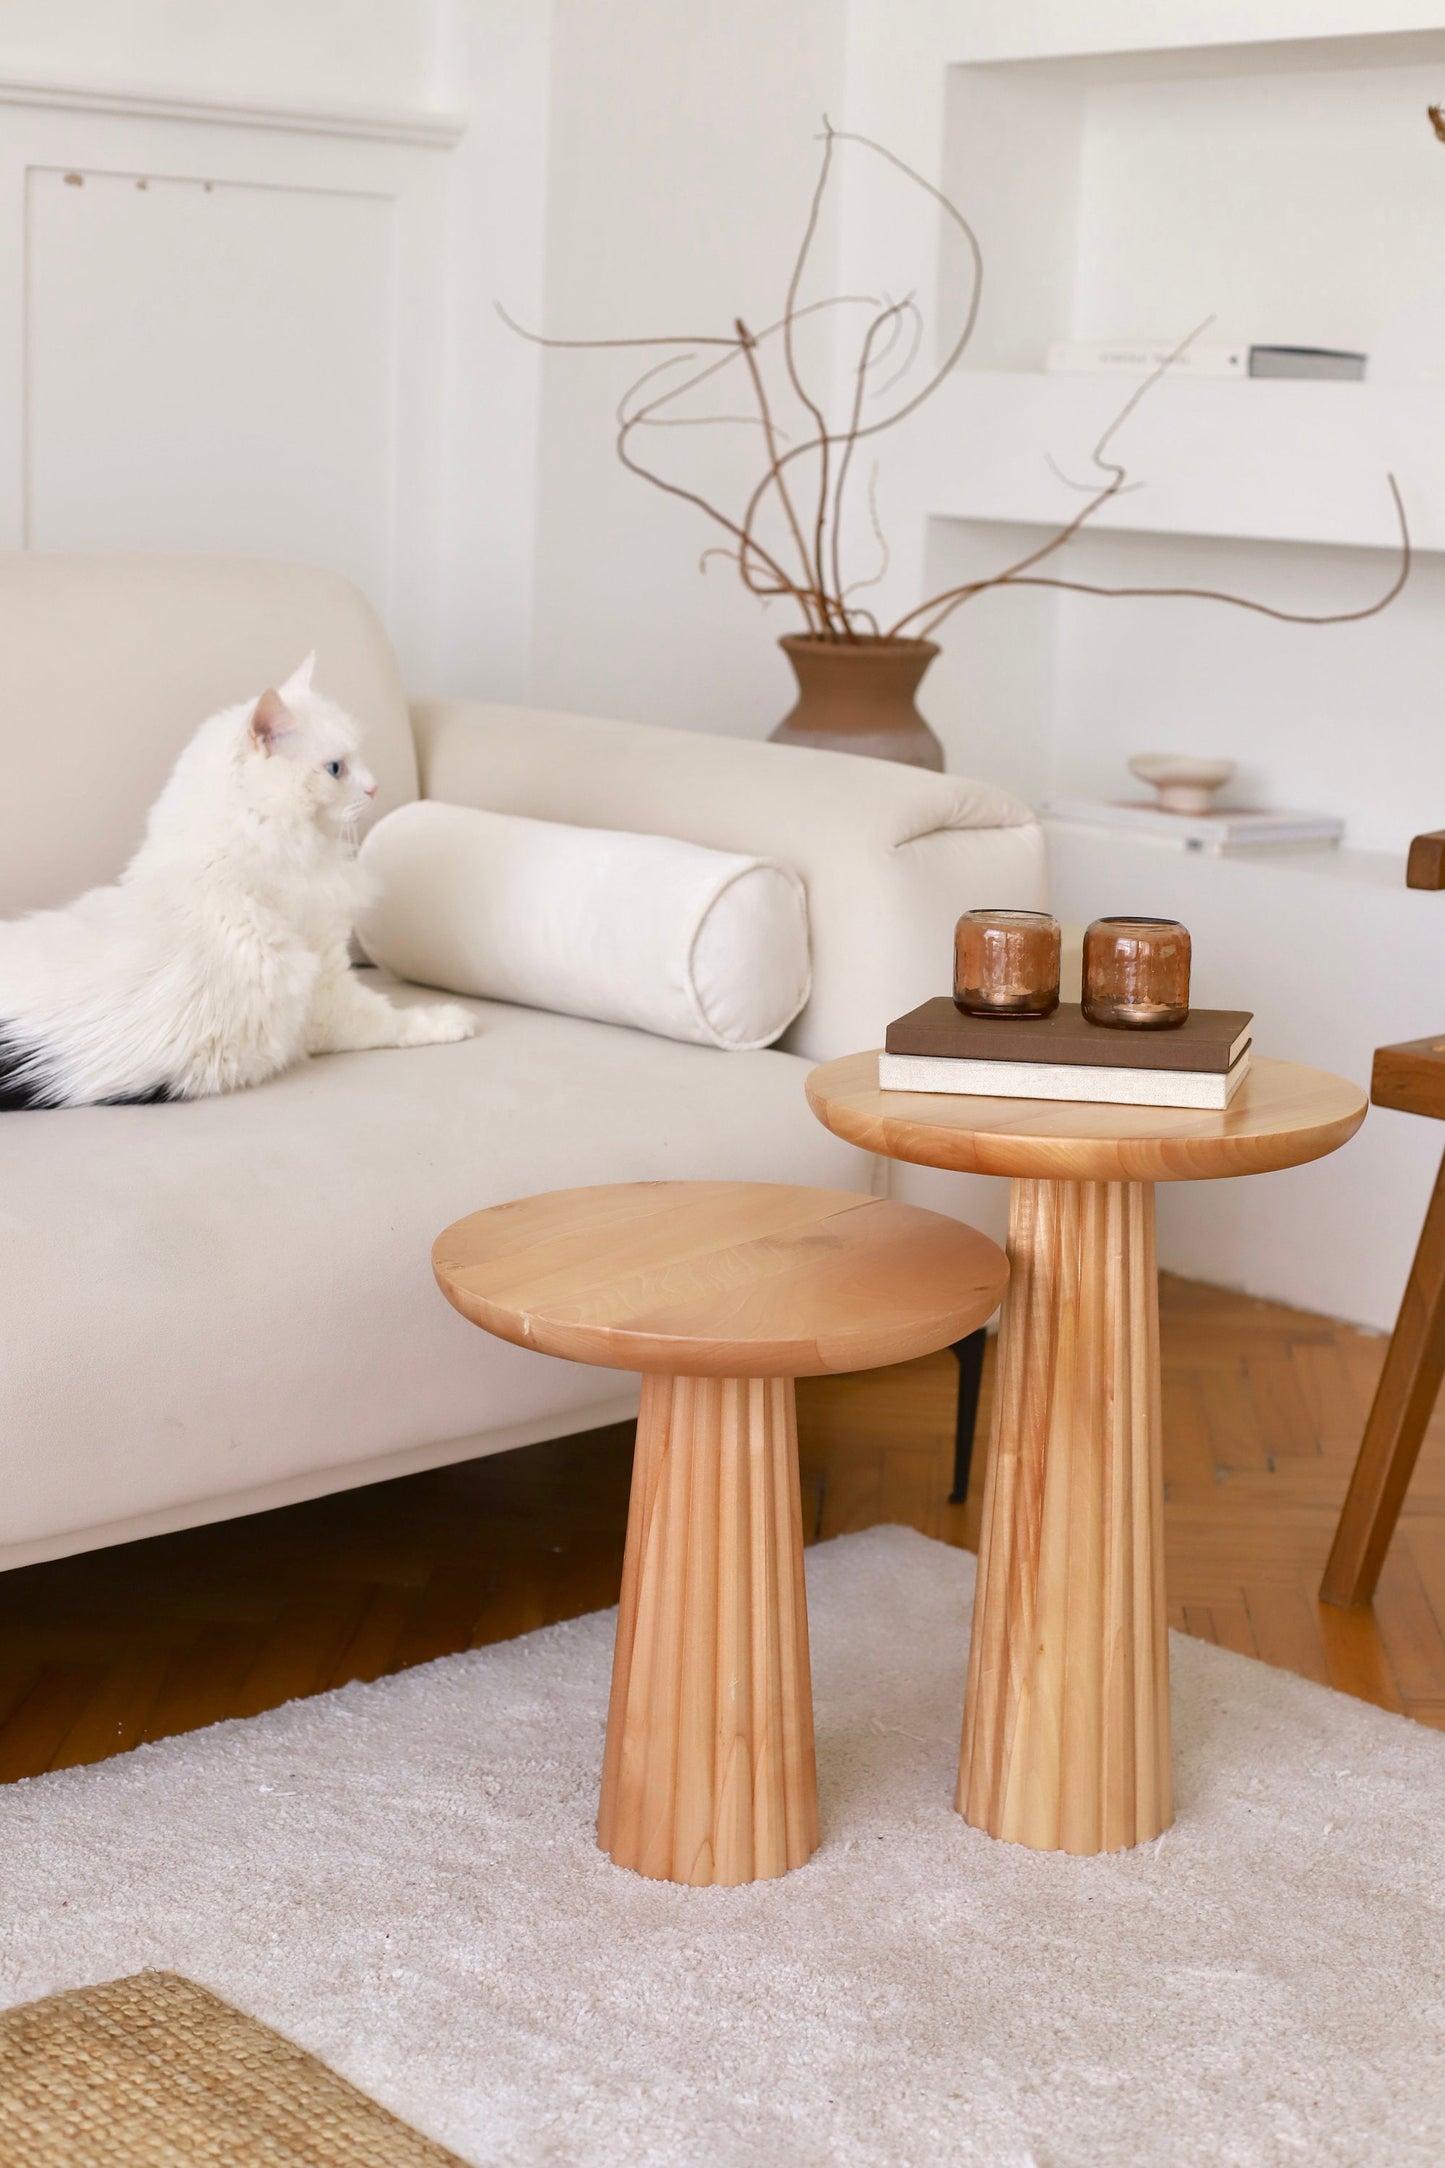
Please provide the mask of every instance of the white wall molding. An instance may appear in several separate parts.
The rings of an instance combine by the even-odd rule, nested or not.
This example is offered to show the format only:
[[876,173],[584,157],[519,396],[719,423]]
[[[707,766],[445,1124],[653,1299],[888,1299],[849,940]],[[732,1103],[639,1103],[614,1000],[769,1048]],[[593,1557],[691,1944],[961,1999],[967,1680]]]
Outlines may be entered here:
[[35,82],[0,78],[0,106],[18,106],[138,119],[281,131],[301,135],[343,137],[373,142],[448,149],[463,137],[467,123],[462,115],[418,108],[386,111],[323,106],[294,106],[265,99],[227,99],[62,82]]
[[[0,545],[222,547],[315,558],[361,582],[383,613],[416,690],[524,697],[530,651],[539,356],[494,316],[499,295],[529,320],[541,321],[553,0],[253,0],[243,9],[136,0],[6,0],[0,32]],[[286,333],[277,298],[284,289],[309,332],[296,346],[297,384],[278,382],[264,347],[264,326]],[[173,318],[190,359],[163,345],[147,365],[144,328],[123,306],[128,275],[156,320]],[[390,204],[396,238],[388,277],[367,239],[377,201]],[[335,352],[318,298],[343,285],[333,317],[350,324],[360,350]],[[272,195],[228,202],[233,189],[280,191],[298,208],[294,234]],[[275,534],[257,541],[256,498],[270,488]],[[384,357],[393,389],[387,418],[376,407]],[[214,347],[246,295],[233,349]],[[334,409],[316,389],[329,370],[336,378]],[[314,295],[302,278],[307,249],[315,264]]]
[[[409,677],[432,682],[438,667],[447,472],[440,420],[445,385],[446,235],[453,155],[436,144],[240,122],[237,107],[208,122],[204,105],[157,94],[152,112],[122,101],[91,106],[15,98],[0,88],[0,535],[6,546],[239,550],[324,563],[359,582],[385,617]],[[298,329],[294,368],[283,365],[287,312]],[[145,303],[128,311],[127,278]]]

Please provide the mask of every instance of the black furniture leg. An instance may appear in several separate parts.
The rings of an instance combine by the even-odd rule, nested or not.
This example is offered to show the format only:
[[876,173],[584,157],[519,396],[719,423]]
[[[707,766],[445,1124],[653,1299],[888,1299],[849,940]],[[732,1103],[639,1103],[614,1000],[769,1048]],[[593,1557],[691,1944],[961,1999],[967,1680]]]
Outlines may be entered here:
[[952,1346],[959,1363],[959,1377],[953,1486],[949,1496],[949,1503],[965,1503],[967,1498],[976,1422],[987,1336],[986,1328],[981,1328]]

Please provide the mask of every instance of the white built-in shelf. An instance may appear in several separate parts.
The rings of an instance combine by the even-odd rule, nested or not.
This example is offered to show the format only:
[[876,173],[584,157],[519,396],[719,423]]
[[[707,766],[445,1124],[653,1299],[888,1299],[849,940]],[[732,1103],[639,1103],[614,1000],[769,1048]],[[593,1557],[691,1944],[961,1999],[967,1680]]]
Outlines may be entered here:
[[1405,853],[1356,849],[1344,846],[1303,846],[1217,852],[1183,850],[1178,844],[1138,831],[1125,831],[1102,824],[1096,827],[1079,821],[1060,822],[1043,815],[1042,823],[1051,843],[1115,857],[1116,846],[1144,862],[1186,860],[1191,865],[1217,871],[1217,878],[1227,882],[1242,870],[1370,890],[1405,891]]
[[[1083,84],[1204,80],[1284,74],[1308,74],[1445,64],[1445,27],[1420,20],[1384,28],[1351,28],[1324,35],[1294,35],[1265,25],[1265,11],[1247,0],[1228,12],[1216,0],[1198,0],[1191,9],[1174,2],[1169,8],[1116,10],[1117,30],[1106,28],[1108,9],[1072,7],[1053,11],[1051,21],[1007,1],[978,11],[953,49],[955,65],[1006,69]],[[1359,0],[1352,12],[1361,20],[1373,14],[1379,22],[1392,11],[1385,0]],[[1292,10],[1298,25],[1309,19],[1317,30],[1324,12],[1308,0]],[[1232,12],[1248,36],[1220,34],[1225,13]]]
[[[940,180],[976,229],[984,266],[975,331],[961,366],[888,446],[888,501],[919,517],[925,539],[917,592],[944,591],[1021,557],[1069,521],[1084,501],[1074,487],[1098,478],[1089,455],[1138,380],[1044,373],[1053,341],[1174,341],[1205,321],[1200,344],[1316,346],[1368,354],[1363,384],[1168,376],[1150,389],[1113,444],[1133,483],[1046,572],[1107,587],[1203,585],[1305,611],[1360,609],[1390,586],[1399,535],[1386,475],[1397,476],[1419,565],[1399,605],[1356,630],[1316,637],[1236,612],[1021,598],[960,615],[935,682],[953,710],[951,749],[965,766],[964,743],[1023,796],[1102,795],[1124,787],[1129,756],[1148,747],[1231,756],[1251,797],[1340,813],[1354,845],[1393,844],[1445,813],[1445,748],[1434,691],[1445,550],[1445,281],[1429,275],[1445,244],[1445,155],[1426,114],[1445,94],[1445,0],[1036,0],[955,0],[945,52]],[[1205,948],[1246,954],[1260,898],[1283,911],[1290,945],[1313,939],[1316,920],[1355,959],[1377,912],[1425,968],[1445,919],[1403,888],[1398,854],[1375,849],[1211,859],[1058,828],[1053,853],[1080,902],[1217,914]],[[944,225],[928,285],[943,347],[973,295],[972,256]],[[890,236],[880,223],[875,252],[886,266]],[[1332,552],[1336,563],[1298,561],[1303,550]]]
[[[1445,552],[1445,383],[1379,384],[1166,377],[1152,386],[1110,447],[1137,484],[1102,508],[1090,522],[1101,530],[1395,549],[1399,530],[1385,476],[1396,474],[1416,550]],[[1050,457],[1072,482],[1096,484],[1106,479],[1091,463],[1090,452],[1135,385],[1125,376],[958,370],[934,399],[928,434],[928,503],[935,516],[1053,527],[1072,517],[1083,500],[1047,464]]]

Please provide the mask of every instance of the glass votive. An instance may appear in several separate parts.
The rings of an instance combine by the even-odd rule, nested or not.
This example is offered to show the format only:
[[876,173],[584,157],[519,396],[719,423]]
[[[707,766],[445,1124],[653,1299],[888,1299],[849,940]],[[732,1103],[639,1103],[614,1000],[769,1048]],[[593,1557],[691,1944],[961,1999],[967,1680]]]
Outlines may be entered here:
[[1084,936],[1082,1005],[1085,1017],[1095,1024],[1123,1028],[1158,1029],[1181,1025],[1188,1015],[1191,942],[1187,929],[1177,921],[1121,916],[1097,919],[1088,928]]
[[954,1002],[967,1013],[981,1016],[1044,1017],[1057,1008],[1059,997],[1061,937],[1058,921],[1047,913],[1007,909],[973,909],[958,919],[955,933]]

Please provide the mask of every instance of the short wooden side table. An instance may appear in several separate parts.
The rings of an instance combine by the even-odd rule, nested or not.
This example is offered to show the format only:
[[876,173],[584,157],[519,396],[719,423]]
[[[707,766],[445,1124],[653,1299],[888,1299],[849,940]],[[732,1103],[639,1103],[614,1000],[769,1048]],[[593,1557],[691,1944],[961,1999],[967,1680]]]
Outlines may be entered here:
[[973,1826],[1034,1847],[1091,1854],[1156,1837],[1172,1820],[1166,1628],[1154,1182],[1264,1173],[1316,1159],[1345,1143],[1365,1118],[1365,1094],[1344,1079],[1289,1063],[1259,1059],[1226,1113],[880,1092],[872,1052],[816,1068],[806,1083],[812,1110],[833,1132],[878,1154],[937,1167],[1010,1177],[1010,1284],[1003,1308],[956,1806]]
[[986,1237],[939,1214],[855,1194],[766,1184],[651,1182],[547,1193],[478,1212],[443,1231],[432,1251],[436,1279],[453,1306],[486,1330],[534,1351],[643,1373],[597,1839],[617,1863],[652,1877],[699,1885],[773,1878],[806,1861],[819,1842],[793,1379],[898,1362],[954,1343],[993,1315],[1009,1272],[1003,1252]]

